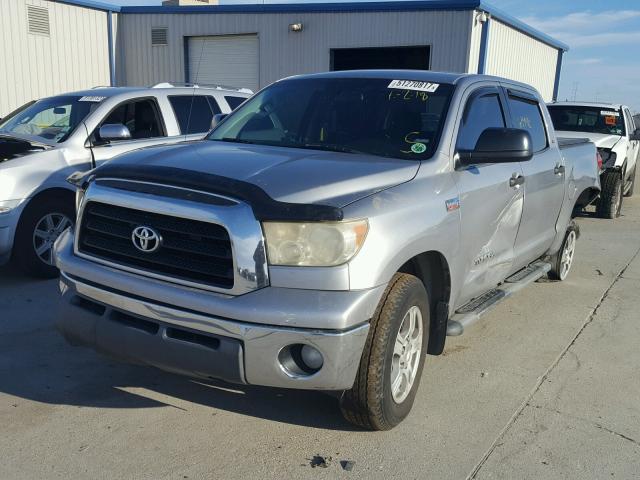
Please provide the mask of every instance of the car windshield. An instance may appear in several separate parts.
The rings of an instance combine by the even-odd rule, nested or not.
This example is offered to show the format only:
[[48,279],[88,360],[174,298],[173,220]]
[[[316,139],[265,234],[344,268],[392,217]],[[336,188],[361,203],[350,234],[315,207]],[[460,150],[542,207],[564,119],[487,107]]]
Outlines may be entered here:
[[41,100],[34,103],[26,108],[18,110],[16,114],[3,120],[0,124],[0,134],[12,134],[39,137],[44,141],[59,143],[65,141],[83,119],[98,106],[103,97],[71,96],[59,96]]
[[555,129],[559,131],[570,131],[611,135],[625,135],[625,129],[623,115],[621,110],[603,107],[581,106],[573,106],[551,105],[549,110]]
[[446,115],[453,86],[422,81],[362,78],[298,78],[275,83],[243,104],[210,134],[209,140],[356,153],[362,153],[386,157],[416,160],[428,159],[435,152]]

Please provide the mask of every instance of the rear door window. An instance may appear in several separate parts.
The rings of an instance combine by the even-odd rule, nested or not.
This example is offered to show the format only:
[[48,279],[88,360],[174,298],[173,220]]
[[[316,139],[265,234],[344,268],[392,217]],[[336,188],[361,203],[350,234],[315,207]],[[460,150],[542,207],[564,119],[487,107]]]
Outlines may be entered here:
[[219,106],[213,97],[202,95],[184,95],[180,96],[169,96],[169,100],[176,116],[180,129],[181,134],[188,134],[205,133],[210,131],[213,115],[221,113]]
[[224,97],[228,104],[231,109],[231,110],[235,110],[238,106],[242,104],[246,99],[245,97],[231,96],[226,96]]
[[509,104],[514,128],[526,130],[530,133],[532,140],[534,153],[544,150],[548,145],[546,130],[539,104],[537,101],[510,95],[509,98]]
[[493,93],[482,94],[470,99],[465,108],[458,135],[457,146],[457,150],[473,151],[482,132],[488,128],[505,128],[505,122],[504,115],[499,96],[497,92]]

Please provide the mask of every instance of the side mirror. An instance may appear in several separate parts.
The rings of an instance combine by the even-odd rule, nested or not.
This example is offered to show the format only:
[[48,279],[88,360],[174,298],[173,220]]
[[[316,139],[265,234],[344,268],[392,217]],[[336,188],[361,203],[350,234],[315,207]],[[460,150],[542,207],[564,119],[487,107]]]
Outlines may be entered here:
[[487,128],[481,134],[473,151],[463,150],[458,152],[460,165],[465,166],[477,164],[517,162],[530,160],[533,156],[532,141],[531,137],[528,131],[520,129],[504,128]]
[[101,126],[99,130],[99,135],[101,140],[105,141],[122,140],[131,139],[131,134],[129,130],[125,125],[121,124],[106,124]]
[[640,128],[637,128],[630,136],[630,140],[635,141],[640,141]]
[[227,114],[215,114],[212,118],[210,128],[213,129],[220,123],[229,115]]

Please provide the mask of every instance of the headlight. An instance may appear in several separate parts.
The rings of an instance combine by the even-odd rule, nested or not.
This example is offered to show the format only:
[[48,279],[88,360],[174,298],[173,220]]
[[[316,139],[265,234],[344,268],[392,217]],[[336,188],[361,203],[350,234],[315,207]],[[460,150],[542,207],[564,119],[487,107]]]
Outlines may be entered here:
[[601,148],[598,149],[603,161],[603,165],[614,165],[616,161],[617,155],[612,150]]
[[20,204],[21,200],[7,200],[3,201],[0,201],[0,214],[3,214],[8,213],[18,206]]
[[268,261],[270,265],[295,266],[334,266],[344,264],[354,257],[364,242],[368,229],[368,223],[365,219],[355,221],[335,222],[296,223],[284,222],[264,222],[263,226],[266,239]]

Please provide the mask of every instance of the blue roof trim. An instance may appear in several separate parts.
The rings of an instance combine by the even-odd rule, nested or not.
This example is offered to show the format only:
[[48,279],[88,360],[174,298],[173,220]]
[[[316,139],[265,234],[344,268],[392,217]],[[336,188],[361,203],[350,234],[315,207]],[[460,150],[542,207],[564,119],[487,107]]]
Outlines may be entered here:
[[570,47],[566,44],[550,36],[497,8],[481,0],[479,7],[478,8],[490,14],[495,19],[507,24],[516,29],[551,46],[564,51],[568,51]]
[[321,3],[274,4],[229,4],[213,6],[181,6],[177,7],[159,6],[123,6],[121,10],[124,13],[264,13],[327,12],[389,11],[449,10],[465,10],[474,9],[480,6],[480,0],[436,0],[416,1],[407,1],[331,2]]
[[83,7],[106,11],[116,12],[120,12],[123,8],[121,6],[99,1],[87,0],[52,0],[58,3],[60,3]]

